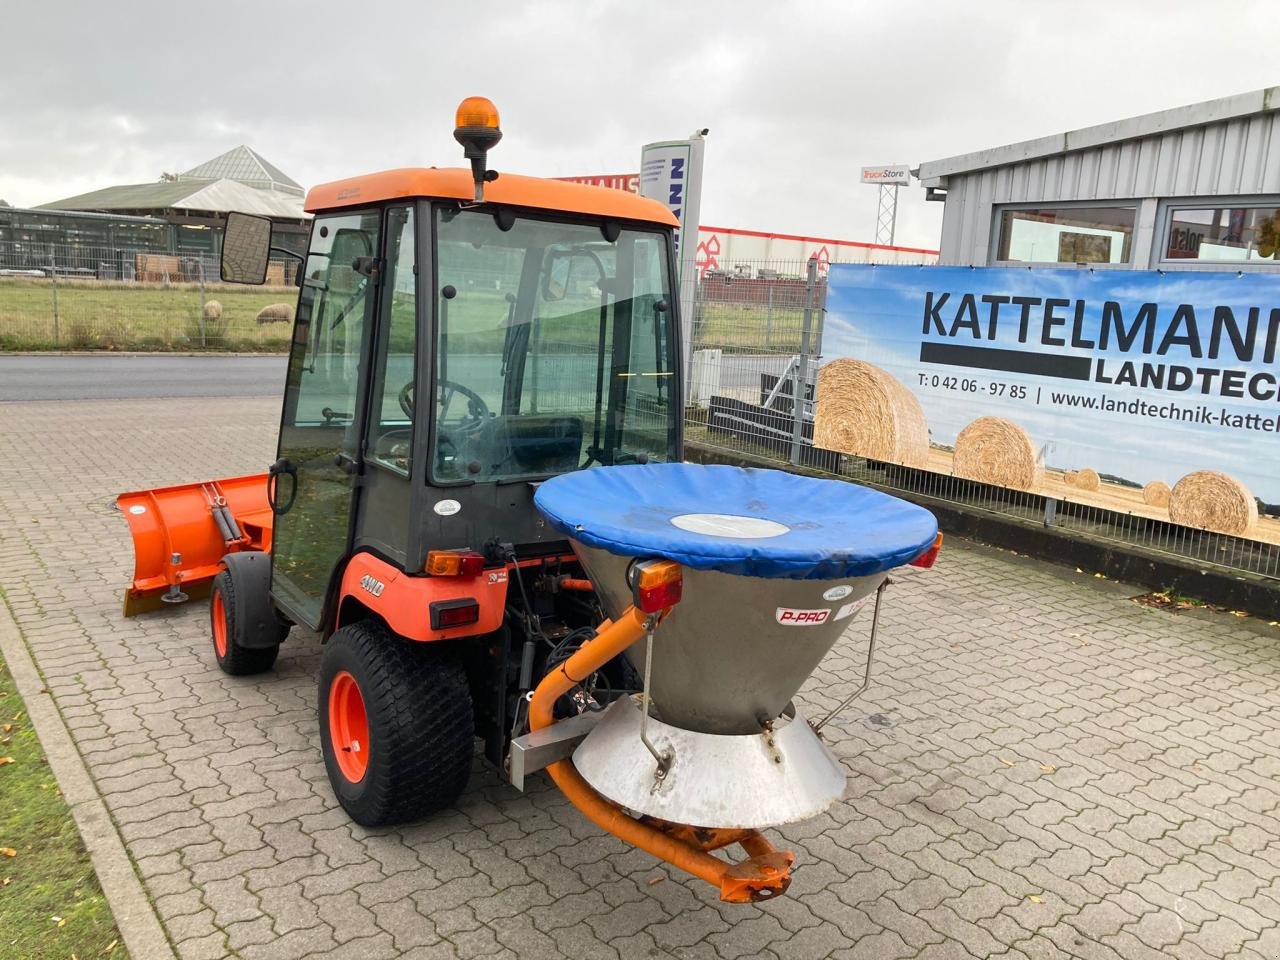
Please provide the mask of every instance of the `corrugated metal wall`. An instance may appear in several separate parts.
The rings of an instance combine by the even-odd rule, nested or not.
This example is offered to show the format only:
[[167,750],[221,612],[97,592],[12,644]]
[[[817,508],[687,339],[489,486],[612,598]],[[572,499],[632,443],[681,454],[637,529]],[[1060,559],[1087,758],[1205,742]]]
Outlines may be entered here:
[[[985,170],[948,176],[940,257],[941,264],[988,264],[993,207],[1000,204],[1085,200],[1132,200],[1249,195],[1280,195],[1280,110]],[[1134,267],[1150,266],[1149,247],[1153,225],[1159,241],[1159,224],[1139,223],[1135,238],[1148,237],[1147,246],[1138,244]],[[1154,217],[1155,204],[1141,206],[1140,217]],[[1251,269],[1280,270],[1280,264],[1274,267],[1251,265]],[[1234,269],[1234,264],[1219,264],[1217,269]]]

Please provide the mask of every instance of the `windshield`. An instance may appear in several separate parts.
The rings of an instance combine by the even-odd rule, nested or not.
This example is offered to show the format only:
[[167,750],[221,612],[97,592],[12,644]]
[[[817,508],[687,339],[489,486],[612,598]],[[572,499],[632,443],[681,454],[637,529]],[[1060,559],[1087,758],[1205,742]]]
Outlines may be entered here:
[[509,210],[490,212],[439,208],[436,215],[437,290],[436,413],[431,461],[434,481],[479,481],[557,474],[598,464],[668,461],[675,457],[677,412],[670,401],[674,380],[671,298],[665,233],[513,216]]

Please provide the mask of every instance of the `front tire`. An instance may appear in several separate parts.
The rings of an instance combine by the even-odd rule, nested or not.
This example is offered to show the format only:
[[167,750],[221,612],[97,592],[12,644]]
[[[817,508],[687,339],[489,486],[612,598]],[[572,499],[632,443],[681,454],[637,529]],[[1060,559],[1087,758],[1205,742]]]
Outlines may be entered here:
[[228,675],[241,676],[261,673],[273,668],[280,646],[288,632],[288,626],[274,618],[266,627],[270,634],[253,646],[245,646],[247,624],[241,623],[237,613],[237,595],[240,591],[254,588],[252,584],[235,577],[230,569],[224,569],[214,577],[210,597],[210,617],[214,652],[219,667]]
[[355,622],[335,632],[325,646],[320,669],[318,708],[323,756],[329,780],[340,803],[354,821],[368,827],[405,823],[453,805],[467,785],[474,751],[474,714],[464,666],[439,647],[398,637],[378,621]]

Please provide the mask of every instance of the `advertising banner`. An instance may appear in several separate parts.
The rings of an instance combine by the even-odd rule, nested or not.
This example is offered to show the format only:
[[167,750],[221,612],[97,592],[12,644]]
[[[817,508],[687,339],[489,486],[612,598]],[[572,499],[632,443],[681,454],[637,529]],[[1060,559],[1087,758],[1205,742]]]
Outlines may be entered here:
[[1271,543],[1280,541],[1280,436],[1280,277],[1268,274],[1099,270],[836,265],[832,266],[813,434],[818,447]]
[[608,174],[561,177],[553,178],[560,181],[577,183],[592,186],[597,186],[634,193],[639,193],[639,173],[624,173],[622,174]]
[[[676,232],[677,276],[680,292],[681,320],[685,354],[684,363],[687,374],[697,280],[696,251],[700,219],[700,199],[705,141],[700,134],[687,140],[652,143],[642,147],[639,193],[666,205],[680,222],[680,228]],[[686,236],[692,242],[684,243]]]

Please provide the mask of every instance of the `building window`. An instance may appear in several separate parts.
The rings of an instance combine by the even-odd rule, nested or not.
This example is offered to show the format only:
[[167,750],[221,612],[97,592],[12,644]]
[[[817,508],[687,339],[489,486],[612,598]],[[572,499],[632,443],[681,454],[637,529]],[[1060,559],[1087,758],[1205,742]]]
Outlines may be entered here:
[[1132,243],[1136,211],[1135,207],[1087,207],[1071,206],[1028,209],[1006,209],[1001,213],[998,261],[1004,262],[1091,264],[1096,263],[1128,264],[1132,259]]
[[1280,260],[1280,206],[1273,204],[1269,206],[1179,206],[1170,208],[1163,259],[1170,261],[1276,262]]

